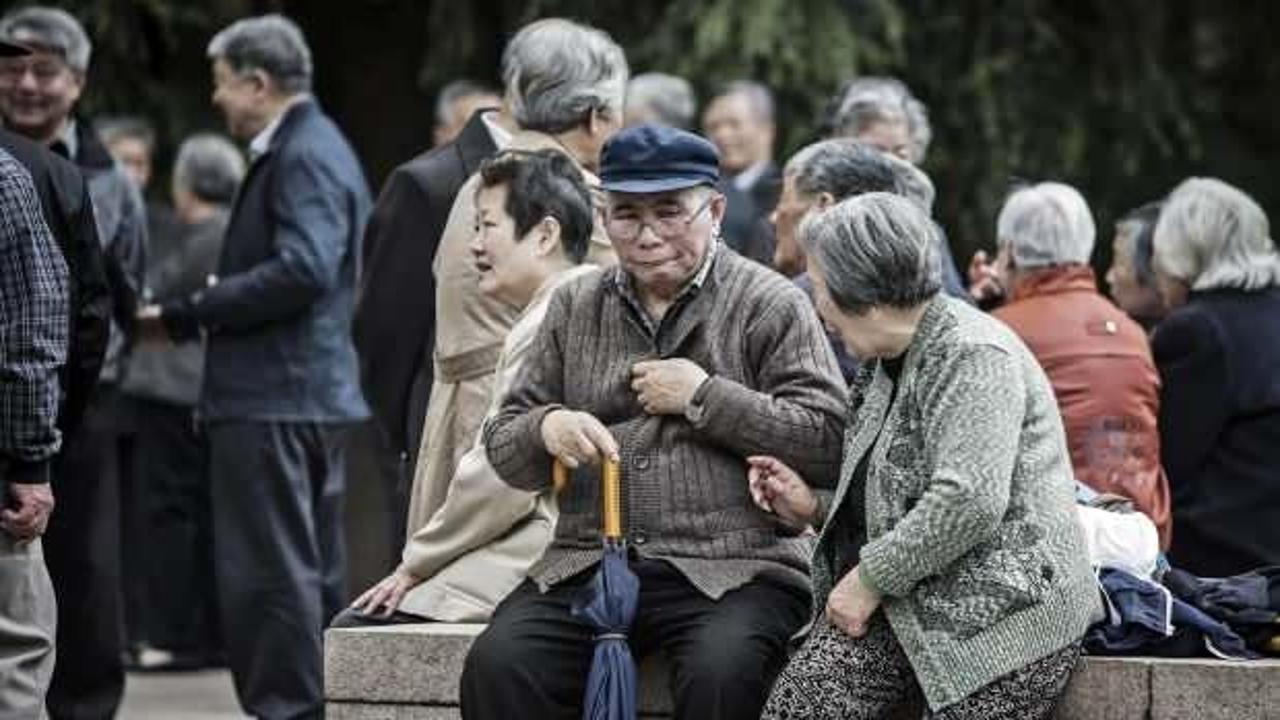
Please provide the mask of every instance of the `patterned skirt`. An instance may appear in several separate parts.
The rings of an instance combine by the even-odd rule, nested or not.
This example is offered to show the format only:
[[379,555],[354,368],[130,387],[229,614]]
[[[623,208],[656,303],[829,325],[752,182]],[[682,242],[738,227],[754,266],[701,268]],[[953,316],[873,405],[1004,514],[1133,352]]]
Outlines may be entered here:
[[[816,622],[810,635],[777,679],[762,716],[766,720],[869,720],[891,717],[909,705],[923,706],[923,696],[908,660],[882,611],[875,614],[868,625],[867,634],[855,639],[829,623],[824,616]],[[1081,654],[1079,641],[996,680],[961,701],[935,711],[925,711],[924,718],[940,720],[1033,720],[1050,717]]]

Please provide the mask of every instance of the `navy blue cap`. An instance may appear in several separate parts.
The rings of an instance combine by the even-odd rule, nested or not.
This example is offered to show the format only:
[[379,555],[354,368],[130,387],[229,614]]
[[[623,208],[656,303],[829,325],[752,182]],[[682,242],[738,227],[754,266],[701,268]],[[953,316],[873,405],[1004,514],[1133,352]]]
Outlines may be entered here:
[[701,185],[716,185],[720,180],[719,157],[715,147],[707,140],[696,134],[662,125],[642,124],[625,129],[614,135],[603,147],[600,168],[601,186],[604,190],[627,193],[657,193],[683,189]]
[[30,55],[33,51],[24,45],[18,44],[4,39],[0,39],[0,57],[10,57]]

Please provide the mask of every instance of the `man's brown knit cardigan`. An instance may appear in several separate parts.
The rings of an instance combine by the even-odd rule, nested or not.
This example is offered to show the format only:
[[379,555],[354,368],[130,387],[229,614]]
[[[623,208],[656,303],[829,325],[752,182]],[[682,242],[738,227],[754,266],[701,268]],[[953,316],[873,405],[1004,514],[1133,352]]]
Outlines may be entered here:
[[[774,454],[817,487],[834,487],[841,456],[846,391],[820,322],[804,293],[786,279],[720,245],[704,282],[683,294],[651,333],[620,269],[593,272],[557,291],[527,364],[498,414],[485,428],[485,444],[492,465],[508,484],[530,490],[549,488],[551,459],[541,442],[540,425],[547,411],[560,407],[589,412],[607,425],[621,445],[626,537],[640,555],[669,560],[703,592],[714,599],[764,573],[807,586],[809,543],[780,530],[775,518],[754,506],[748,490],[745,456]],[[598,469],[578,470],[560,498],[561,515],[554,544],[530,574],[544,589],[591,567],[600,557],[600,505]],[[696,395],[704,410],[695,424],[683,416],[645,414],[630,387],[632,367],[638,360],[687,357],[712,375]]]

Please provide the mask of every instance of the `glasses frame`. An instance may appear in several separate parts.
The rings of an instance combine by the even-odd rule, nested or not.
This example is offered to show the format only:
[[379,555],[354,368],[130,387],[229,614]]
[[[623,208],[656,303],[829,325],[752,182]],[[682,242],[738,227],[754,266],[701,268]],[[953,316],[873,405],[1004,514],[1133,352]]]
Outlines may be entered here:
[[647,227],[655,236],[664,239],[675,237],[686,231],[699,216],[710,207],[719,195],[714,193],[704,201],[698,208],[687,216],[671,222],[679,224],[679,229],[668,233],[660,232],[655,224],[656,220],[644,219],[638,219],[636,228],[634,232],[624,234],[615,232],[614,225],[614,220],[610,212],[606,217],[606,226],[609,231],[610,236],[624,242],[631,242],[639,238]]

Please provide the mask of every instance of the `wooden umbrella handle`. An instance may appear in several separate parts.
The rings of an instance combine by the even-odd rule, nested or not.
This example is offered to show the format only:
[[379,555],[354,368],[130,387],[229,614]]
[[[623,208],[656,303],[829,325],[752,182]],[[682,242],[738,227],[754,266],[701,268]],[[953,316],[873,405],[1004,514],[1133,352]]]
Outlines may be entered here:
[[602,499],[603,505],[602,528],[605,538],[615,540],[622,539],[622,495],[620,466],[617,461],[606,459],[602,467]]
[[[622,500],[620,464],[613,460],[606,460],[602,466],[601,492],[602,498],[602,533],[607,538],[617,540],[622,538]],[[552,470],[553,489],[558,494],[567,486],[569,478],[568,468],[558,459],[554,459]]]

